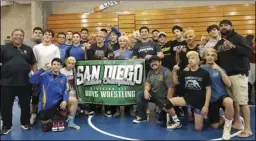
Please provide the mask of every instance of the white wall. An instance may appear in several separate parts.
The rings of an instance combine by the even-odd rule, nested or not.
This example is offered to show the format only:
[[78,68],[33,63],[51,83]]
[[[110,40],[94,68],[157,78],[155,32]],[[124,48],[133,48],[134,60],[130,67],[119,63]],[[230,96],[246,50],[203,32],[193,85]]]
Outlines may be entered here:
[[22,28],[25,32],[25,37],[26,39],[31,37],[31,6],[29,5],[22,5],[14,3],[14,5],[10,6],[2,6],[1,9],[1,44],[4,44],[4,41],[8,35],[9,37],[11,33],[15,28]]
[[[252,1],[206,1],[208,0],[200,1],[172,1],[156,1],[158,0],[152,1],[140,1],[142,0],[134,1],[130,0],[126,0],[121,3],[121,4],[105,9],[105,11],[122,11],[131,10],[152,9],[168,8],[185,7],[200,6],[219,5],[238,4],[255,3]],[[94,0],[96,1],[83,2],[79,1],[75,2],[61,1],[56,1],[52,2],[52,10],[53,14],[68,13],[81,13],[86,12],[106,2],[108,0],[104,1]]]

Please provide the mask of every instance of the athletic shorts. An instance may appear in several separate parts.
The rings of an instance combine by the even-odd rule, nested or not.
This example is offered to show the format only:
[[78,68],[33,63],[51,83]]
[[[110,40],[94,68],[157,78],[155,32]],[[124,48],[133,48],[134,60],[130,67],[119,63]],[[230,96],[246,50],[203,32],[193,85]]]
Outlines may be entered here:
[[228,95],[224,95],[221,97],[216,101],[212,103],[210,103],[208,111],[208,117],[210,124],[218,123],[220,119],[220,110],[218,109],[223,108],[224,110],[224,107],[223,102],[226,97],[230,97]]

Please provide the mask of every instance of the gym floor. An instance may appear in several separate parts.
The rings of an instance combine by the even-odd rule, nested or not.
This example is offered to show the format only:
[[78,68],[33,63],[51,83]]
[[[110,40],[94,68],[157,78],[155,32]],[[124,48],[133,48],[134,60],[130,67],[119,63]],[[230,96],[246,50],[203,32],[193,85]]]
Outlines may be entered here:
[[[66,128],[66,130],[62,132],[41,132],[41,126],[39,123],[34,126],[32,130],[25,131],[21,129],[19,120],[20,114],[20,110],[17,104],[15,102],[13,113],[13,124],[12,131],[7,135],[1,136],[1,140],[221,140],[222,133],[222,129],[214,129],[210,127],[206,124],[203,131],[199,132],[193,129],[193,123],[188,121],[186,117],[181,118],[183,124],[182,128],[171,131],[156,124],[155,120],[151,117],[149,123],[133,124],[132,121],[135,118],[128,115],[121,115],[121,117],[113,118],[108,118],[103,115],[97,115],[93,117],[84,116],[80,116],[76,118],[75,122],[81,126],[80,130]],[[243,138],[235,137],[240,131],[232,129],[232,140],[255,140],[255,106],[251,106],[251,126],[253,134],[250,138]]]

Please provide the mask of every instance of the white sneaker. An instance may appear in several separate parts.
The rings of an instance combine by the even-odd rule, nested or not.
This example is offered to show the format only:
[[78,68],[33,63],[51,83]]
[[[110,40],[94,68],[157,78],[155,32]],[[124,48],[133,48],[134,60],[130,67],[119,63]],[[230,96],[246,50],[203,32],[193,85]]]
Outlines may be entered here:
[[133,120],[133,123],[136,123],[147,122],[147,118],[142,118],[138,116],[137,117],[137,118]]
[[167,125],[167,129],[177,129],[182,127],[182,124],[179,122],[174,122],[173,124]]
[[226,126],[224,126],[223,131],[222,139],[225,140],[230,140],[231,136],[230,134],[231,130],[231,125],[230,127]]
[[32,126],[35,122],[37,115],[34,113],[32,113],[30,119],[30,123]]

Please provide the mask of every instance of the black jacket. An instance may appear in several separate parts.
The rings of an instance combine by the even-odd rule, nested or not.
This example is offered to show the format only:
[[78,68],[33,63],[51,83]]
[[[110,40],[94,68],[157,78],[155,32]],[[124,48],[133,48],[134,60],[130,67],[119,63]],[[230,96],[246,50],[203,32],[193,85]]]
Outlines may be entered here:
[[250,48],[249,42],[242,36],[238,34],[233,30],[232,30],[226,38],[226,40],[230,41],[235,47],[229,50],[225,50],[228,48],[224,45],[224,39],[222,39],[218,42],[214,48],[218,51],[218,57],[217,64],[225,70],[229,76],[233,75],[242,74],[248,74],[248,70],[250,69],[249,61],[249,57],[251,53]]

